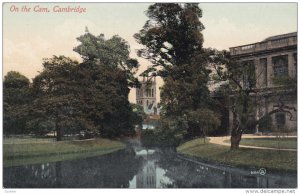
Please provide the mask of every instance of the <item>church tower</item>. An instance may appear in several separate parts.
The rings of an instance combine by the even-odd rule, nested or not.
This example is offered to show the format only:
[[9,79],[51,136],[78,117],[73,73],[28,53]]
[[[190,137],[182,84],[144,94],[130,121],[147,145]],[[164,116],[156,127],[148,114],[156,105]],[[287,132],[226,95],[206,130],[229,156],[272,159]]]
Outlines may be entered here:
[[145,114],[157,114],[157,109],[156,90],[156,78],[155,76],[153,77],[143,77],[142,84],[141,82],[141,87],[136,89],[136,103],[139,105],[143,106]]

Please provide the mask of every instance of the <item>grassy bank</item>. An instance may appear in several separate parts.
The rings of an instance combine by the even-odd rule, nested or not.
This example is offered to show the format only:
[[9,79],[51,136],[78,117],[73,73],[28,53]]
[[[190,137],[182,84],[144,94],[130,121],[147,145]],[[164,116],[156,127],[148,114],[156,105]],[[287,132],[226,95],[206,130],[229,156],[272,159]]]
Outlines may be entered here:
[[[273,138],[243,138],[240,143],[242,145],[252,146],[265,147],[275,148],[288,149],[297,149],[297,138],[279,138],[281,139]],[[226,140],[225,142],[230,143],[230,140]]]
[[125,148],[125,144],[119,142],[106,139],[95,139],[76,141],[64,141],[58,142],[47,139],[40,139],[38,140],[33,138],[24,140],[20,139],[8,140],[10,139],[4,140],[3,149],[3,161],[5,167],[10,166],[15,166],[19,165],[41,163],[59,161],[75,159],[88,157],[101,155],[119,150]]
[[247,167],[260,168],[265,168],[268,170],[274,170],[297,171],[297,152],[284,151],[264,150],[241,148],[235,151],[230,151],[229,147],[208,143],[204,144],[202,139],[196,139],[185,143],[177,147],[177,152],[185,155],[190,156],[196,157],[202,160],[217,163],[235,166]]

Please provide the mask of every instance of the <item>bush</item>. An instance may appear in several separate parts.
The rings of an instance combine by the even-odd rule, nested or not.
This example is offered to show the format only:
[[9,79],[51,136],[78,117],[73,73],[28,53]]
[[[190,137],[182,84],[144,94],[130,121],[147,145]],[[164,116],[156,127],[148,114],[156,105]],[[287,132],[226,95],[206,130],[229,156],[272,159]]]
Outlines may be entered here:
[[181,135],[176,135],[169,133],[167,132],[169,131],[164,131],[159,128],[155,130],[142,130],[141,135],[141,141],[143,146],[148,147],[174,147],[178,146],[181,142],[183,138]]

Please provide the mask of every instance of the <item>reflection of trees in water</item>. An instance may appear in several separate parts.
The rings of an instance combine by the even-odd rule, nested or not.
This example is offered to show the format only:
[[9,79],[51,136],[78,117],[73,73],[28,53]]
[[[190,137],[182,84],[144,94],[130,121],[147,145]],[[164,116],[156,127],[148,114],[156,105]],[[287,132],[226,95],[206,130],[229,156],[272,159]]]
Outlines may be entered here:
[[115,153],[98,157],[94,157],[77,160],[59,162],[47,164],[31,165],[19,167],[4,168],[4,186],[8,188],[50,188],[54,187],[77,188],[112,188],[129,187],[129,182],[137,172],[141,165],[141,161],[135,158],[135,152],[131,149],[125,149],[127,150],[122,150]]
[[[3,175],[4,179],[3,183],[6,188],[57,188],[61,187],[68,188],[112,188],[129,187],[129,182],[135,175],[140,173],[140,177],[146,177],[145,181],[148,182],[147,188],[154,187],[158,182],[162,187],[195,188],[241,188],[245,187],[250,188],[270,187],[271,188],[292,188],[297,186],[297,175],[289,173],[264,177],[235,174],[225,172],[221,170],[209,168],[177,158],[174,150],[157,151],[153,154],[147,156],[143,155],[136,156],[132,149],[127,149],[110,154],[98,157],[93,157],[84,159],[44,164],[4,168]],[[157,175],[159,169],[163,169],[162,177]]]
[[173,180],[173,184],[167,183],[161,183],[163,187],[194,188],[261,188],[296,187],[295,176],[282,175],[278,175],[270,177],[266,176],[255,176],[251,175],[249,170],[249,175],[235,174],[230,173],[222,170],[210,168],[196,164],[177,158],[175,154],[169,151],[165,151],[161,154],[163,155],[157,164],[157,165],[166,170],[166,176]]

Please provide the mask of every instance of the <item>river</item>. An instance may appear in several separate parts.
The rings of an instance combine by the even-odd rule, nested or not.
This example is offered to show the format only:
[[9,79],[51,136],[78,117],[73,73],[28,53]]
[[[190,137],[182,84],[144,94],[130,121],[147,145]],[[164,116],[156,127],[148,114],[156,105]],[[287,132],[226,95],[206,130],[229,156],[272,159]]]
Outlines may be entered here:
[[178,155],[174,150],[157,148],[153,149],[147,149],[143,147],[136,141],[132,141],[125,150],[121,150],[113,153],[100,156],[73,160],[39,164],[10,167],[3,168],[3,184],[5,188],[297,188],[297,177],[296,173],[278,173],[266,171],[266,174],[255,173],[255,169],[242,169],[202,163],[191,160]]

